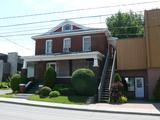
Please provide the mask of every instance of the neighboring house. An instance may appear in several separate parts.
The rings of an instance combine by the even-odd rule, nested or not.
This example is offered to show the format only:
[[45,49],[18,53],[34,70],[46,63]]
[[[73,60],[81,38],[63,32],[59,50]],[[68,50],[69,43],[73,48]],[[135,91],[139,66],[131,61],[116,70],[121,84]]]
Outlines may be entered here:
[[157,81],[160,77],[160,9],[157,9],[153,10],[145,11],[144,18],[145,25],[144,29],[145,29],[144,37],[142,38],[135,38],[121,39],[117,41],[117,68],[119,72],[120,72],[122,76],[128,83],[128,87],[129,95],[130,97],[141,98],[151,98],[153,94],[153,91],[155,87]]
[[115,38],[109,37],[109,33],[106,29],[98,28],[90,28],[82,26],[71,21],[66,21],[60,24],[44,34],[32,37],[36,43],[36,47],[35,56],[28,56],[24,57],[24,63],[23,68],[27,69],[27,73],[28,77],[33,77],[33,76],[37,79],[42,80],[45,72],[48,67],[51,66],[56,70],[57,74],[57,82],[62,83],[68,83],[71,77],[73,71],[79,68],[89,68],[93,70],[96,74],[98,79],[98,101],[104,101],[109,100],[110,91],[115,71],[119,72],[128,85],[128,93],[130,98],[152,98],[153,92],[156,82],[160,76],[160,13],[160,9],[155,10],[145,11],[145,33],[143,38],[132,38],[116,40]]
[[35,52],[35,56],[29,56],[23,57],[24,61],[24,65],[23,68],[27,68],[27,76],[30,77],[34,77],[39,80],[43,80],[44,78],[44,73],[49,66],[52,66],[55,70],[57,74],[57,82],[60,83],[69,83],[73,72],[74,71],[79,68],[89,68],[96,72],[97,73],[97,77],[100,77],[103,65],[103,60],[107,52],[108,46],[108,42],[107,38],[108,32],[105,28],[91,28],[83,26],[68,20],[66,20],[60,24],[49,31],[43,34],[31,37],[35,40],[36,44]]
[[6,81],[4,80],[8,79],[9,76],[14,74],[18,72],[19,70],[20,72],[23,64],[23,60],[19,57],[21,56],[18,56],[16,52],[11,52],[13,53],[4,54],[0,53],[0,81]]

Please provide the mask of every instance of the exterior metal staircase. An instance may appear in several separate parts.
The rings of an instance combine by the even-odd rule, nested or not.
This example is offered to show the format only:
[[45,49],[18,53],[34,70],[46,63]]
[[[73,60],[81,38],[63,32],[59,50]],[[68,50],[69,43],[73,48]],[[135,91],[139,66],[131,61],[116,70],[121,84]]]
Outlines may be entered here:
[[105,63],[104,66],[102,73],[101,79],[98,89],[98,102],[110,102],[110,100],[111,86],[113,78],[115,69],[115,64],[116,54],[116,50],[114,51],[114,55],[112,58],[111,55],[110,56],[109,51],[106,57]]

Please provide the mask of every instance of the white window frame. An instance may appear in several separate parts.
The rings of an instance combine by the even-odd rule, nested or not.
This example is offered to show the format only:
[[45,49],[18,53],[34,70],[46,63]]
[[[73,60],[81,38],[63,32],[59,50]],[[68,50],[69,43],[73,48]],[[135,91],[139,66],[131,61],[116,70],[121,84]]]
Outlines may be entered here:
[[[70,50],[69,49],[71,48],[71,38],[64,38],[63,41],[63,50],[66,49]],[[70,41],[69,42],[70,45],[68,46],[66,46],[66,41]]]
[[55,66],[55,70],[57,73],[57,63],[55,62],[50,62],[46,64],[46,71],[53,63]]
[[[45,53],[48,54],[52,54],[53,45],[53,41],[51,40],[46,40],[45,45]],[[46,43],[51,42],[51,49],[48,53],[48,44]]]
[[[73,25],[69,24],[66,24],[62,26],[62,31],[69,31],[73,30]],[[70,25],[71,27],[71,29],[70,30],[66,30],[63,28],[67,25]]]
[[[88,52],[86,51],[91,51],[91,36],[83,36],[83,51]],[[84,42],[86,38],[89,38],[90,40],[90,50],[85,50],[85,46],[84,48],[85,45]]]

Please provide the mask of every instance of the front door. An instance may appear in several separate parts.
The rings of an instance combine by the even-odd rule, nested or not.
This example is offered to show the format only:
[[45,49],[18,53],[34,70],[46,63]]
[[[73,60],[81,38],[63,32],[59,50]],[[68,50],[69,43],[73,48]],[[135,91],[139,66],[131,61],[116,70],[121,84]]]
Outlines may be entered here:
[[142,77],[136,77],[135,80],[135,94],[136,98],[143,98],[144,96],[144,78]]

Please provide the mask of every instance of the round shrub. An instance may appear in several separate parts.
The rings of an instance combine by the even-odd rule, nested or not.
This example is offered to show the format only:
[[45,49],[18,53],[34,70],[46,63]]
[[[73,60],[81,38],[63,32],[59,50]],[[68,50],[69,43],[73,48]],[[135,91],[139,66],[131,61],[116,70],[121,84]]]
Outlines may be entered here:
[[88,69],[83,68],[79,69],[73,72],[71,82],[73,87],[77,94],[82,95],[90,96],[95,94],[96,92],[96,79],[95,75],[93,71],[89,69]]
[[58,91],[52,91],[49,93],[49,97],[51,97],[49,98],[56,97],[60,96],[60,92]]
[[45,73],[44,80],[45,78],[44,82],[44,86],[49,86],[47,87],[53,88],[55,83],[56,78],[56,74],[55,70],[51,67],[49,67]]
[[41,98],[48,97],[50,92],[52,91],[51,88],[50,88],[46,86],[44,87],[42,87],[39,91],[39,95]]
[[14,74],[10,79],[11,83],[10,81],[11,89],[14,91],[12,92],[19,91],[19,85],[21,82],[21,75],[19,74]]
[[118,102],[122,103],[126,103],[128,100],[128,98],[124,96],[120,96],[118,100]]

